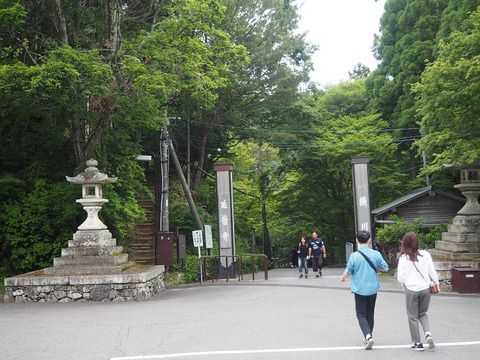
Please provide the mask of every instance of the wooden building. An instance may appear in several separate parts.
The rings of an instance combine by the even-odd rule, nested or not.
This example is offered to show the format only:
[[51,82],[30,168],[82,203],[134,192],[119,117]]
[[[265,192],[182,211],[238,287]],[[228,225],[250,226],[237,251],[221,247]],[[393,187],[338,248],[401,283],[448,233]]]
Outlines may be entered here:
[[441,190],[435,190],[430,186],[426,186],[415,190],[399,198],[371,211],[373,218],[373,224],[375,228],[385,223],[389,223],[389,216],[394,214],[402,218],[408,222],[412,222],[419,218],[423,218],[423,227],[428,228],[433,227],[443,223],[446,223],[454,218],[459,210],[465,205],[465,199],[463,196]]

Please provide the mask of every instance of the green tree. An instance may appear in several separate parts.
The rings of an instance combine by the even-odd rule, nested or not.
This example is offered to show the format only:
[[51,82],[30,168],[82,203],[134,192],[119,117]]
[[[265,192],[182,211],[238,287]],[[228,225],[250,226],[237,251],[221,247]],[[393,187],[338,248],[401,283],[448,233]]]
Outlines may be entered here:
[[[372,199],[372,207],[395,196],[403,188],[404,178],[398,170],[394,155],[398,144],[389,130],[388,123],[377,115],[369,112],[364,79],[328,88],[325,92],[306,96],[295,108],[300,124],[310,124],[301,131],[297,128],[292,129],[292,139],[282,145],[281,154],[283,162],[282,175],[283,185],[277,192],[275,196],[278,207],[274,211],[278,213],[278,224],[293,242],[301,235],[316,230],[327,240],[327,246],[334,251],[328,251],[340,263],[343,258],[345,241],[351,241],[354,234],[351,171],[351,156],[366,155],[370,160],[369,169]],[[312,96],[315,100],[312,104]]]
[[354,66],[353,70],[348,72],[349,76],[350,79],[353,80],[367,78],[371,72],[369,67],[366,66],[360,63],[358,63]]
[[[120,242],[126,238],[135,221],[143,215],[136,202],[135,196],[145,190],[143,170],[134,158],[140,153],[154,149],[146,140],[146,135],[158,131],[166,120],[166,110],[181,90],[188,92],[191,100],[206,108],[212,107],[216,100],[218,89],[224,87],[232,72],[230,68],[245,55],[243,47],[234,45],[218,25],[223,19],[224,7],[220,1],[183,1],[171,2],[155,1],[147,2],[110,0],[103,2],[56,2],[0,1],[0,90],[1,94],[0,111],[1,148],[0,157],[0,181],[9,184],[9,190],[21,185],[24,194],[3,191],[2,203],[12,202],[21,214],[28,210],[25,198],[33,194],[35,181],[64,182],[64,175],[83,171],[86,158],[97,157],[102,171],[120,178],[119,182],[106,192],[111,204],[104,211],[104,215]],[[52,225],[59,217],[44,218],[34,215],[30,221],[47,222]],[[0,230],[2,239],[11,243],[15,242],[6,227]],[[46,189],[55,199],[59,187],[51,186]],[[21,232],[26,237],[32,226],[26,226]],[[31,234],[36,239],[47,234]],[[30,266],[39,265],[33,258]]]
[[440,171],[444,166],[453,164],[458,165],[477,163],[480,156],[480,125],[478,119],[480,111],[479,105],[480,83],[480,50],[478,45],[480,41],[480,9],[471,15],[464,25],[465,31],[454,32],[446,41],[442,42],[439,51],[438,58],[428,66],[422,77],[421,81],[416,87],[422,137],[417,143],[421,150],[425,152],[431,161],[427,171]]
[[[303,81],[308,81],[307,75],[311,65],[309,60],[312,49],[296,31],[298,18],[296,6],[280,1],[261,1],[243,0],[241,1],[225,1],[226,7],[225,17],[221,28],[228,33],[234,43],[243,45],[247,50],[249,59],[247,63],[238,62],[236,67],[232,68],[235,75],[225,88],[221,89],[217,100],[213,109],[206,109],[193,104],[182,103],[180,111],[182,120],[174,123],[183,138],[187,132],[185,119],[190,119],[191,123],[192,162],[196,161],[199,170],[192,177],[192,186],[195,191],[201,182],[204,170],[209,168],[216,157],[216,149],[221,148],[224,156],[228,153],[228,147],[240,140],[255,138],[258,143],[268,141],[268,130],[287,120],[282,110],[296,99],[298,86]],[[180,149],[184,155],[187,151],[185,143]],[[266,131],[260,132],[256,128],[262,128]]]
[[404,162],[404,167],[409,170],[410,178],[415,179],[420,163],[416,156],[415,148],[411,147],[412,140],[419,137],[414,97],[412,86],[419,81],[422,73],[426,66],[426,62],[434,59],[437,33],[440,26],[441,16],[447,4],[447,0],[426,1],[422,0],[388,0],[385,5],[385,11],[380,22],[380,28],[381,36],[376,39],[375,46],[375,54],[380,63],[378,67],[368,79],[367,84],[371,98],[371,103],[376,112],[380,112],[384,118],[390,122],[392,128],[396,128],[399,135],[411,141],[405,141],[399,148],[399,160]]

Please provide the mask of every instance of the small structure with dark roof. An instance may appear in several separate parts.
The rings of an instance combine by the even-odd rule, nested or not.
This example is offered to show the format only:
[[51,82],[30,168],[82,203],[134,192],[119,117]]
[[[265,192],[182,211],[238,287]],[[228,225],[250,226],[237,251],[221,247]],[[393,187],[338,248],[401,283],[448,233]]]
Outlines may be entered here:
[[442,190],[433,189],[432,186],[428,186],[416,189],[401,197],[371,211],[374,220],[374,224],[378,226],[380,224],[389,223],[389,216],[396,215],[408,222],[412,222],[420,218],[423,218],[423,227],[428,228],[451,221],[465,204],[465,198],[456,194]]

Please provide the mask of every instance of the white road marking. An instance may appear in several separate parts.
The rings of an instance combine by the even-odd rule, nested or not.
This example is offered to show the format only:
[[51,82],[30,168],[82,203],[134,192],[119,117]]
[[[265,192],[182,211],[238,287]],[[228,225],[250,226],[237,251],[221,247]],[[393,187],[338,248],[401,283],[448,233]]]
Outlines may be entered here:
[[[276,349],[241,350],[208,351],[198,352],[175,353],[171,354],[157,355],[138,356],[116,357],[110,359],[112,360],[135,360],[158,359],[168,359],[188,357],[210,356],[227,355],[263,354],[301,352],[332,351],[359,350],[363,350],[364,346],[348,346],[344,347],[326,347],[304,348]],[[480,345],[480,341],[472,341],[468,342],[435,343],[436,347],[467,346],[476,345]],[[379,345],[374,347],[374,349],[391,349],[408,348],[412,345]]]

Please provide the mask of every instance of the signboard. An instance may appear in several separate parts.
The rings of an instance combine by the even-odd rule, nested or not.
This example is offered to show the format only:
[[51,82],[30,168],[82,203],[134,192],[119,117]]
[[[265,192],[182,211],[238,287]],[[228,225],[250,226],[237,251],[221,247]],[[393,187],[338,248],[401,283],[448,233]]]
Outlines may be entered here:
[[367,167],[369,162],[367,157],[352,157],[352,166],[353,188],[354,201],[355,223],[356,232],[361,230],[368,231],[371,235],[371,216],[370,209],[369,190],[368,169]]
[[203,245],[203,243],[202,230],[193,230],[192,233],[193,243],[195,247],[202,247]]
[[199,267],[200,273],[200,279],[201,283],[203,283],[203,279],[202,264],[200,260],[201,256],[201,248],[203,245],[203,243],[202,230],[193,230],[192,233],[193,242],[194,246],[198,248]]
[[[224,253],[226,255],[235,255],[235,249],[234,227],[233,212],[233,197],[232,174],[232,165],[216,165],[215,168],[216,172],[217,186],[218,216],[219,232],[219,245],[220,249],[229,249],[229,251]],[[222,252],[221,255],[225,255]]]
[[212,233],[212,229],[211,225],[204,225],[205,237],[205,241],[206,245],[205,245],[207,249],[212,249],[213,247]]

